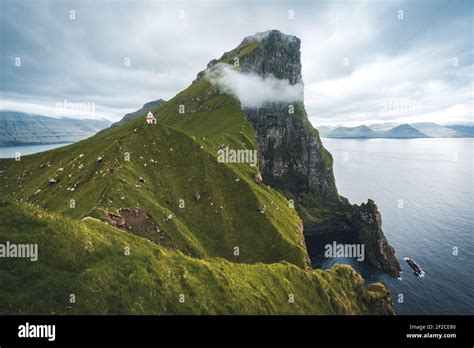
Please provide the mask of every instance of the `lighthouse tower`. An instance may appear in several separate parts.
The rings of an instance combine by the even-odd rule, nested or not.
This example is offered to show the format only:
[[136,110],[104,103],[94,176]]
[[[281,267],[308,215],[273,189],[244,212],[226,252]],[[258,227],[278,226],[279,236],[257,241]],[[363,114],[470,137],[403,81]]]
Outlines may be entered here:
[[147,113],[146,120],[147,124],[156,124],[156,119],[153,115],[151,111]]

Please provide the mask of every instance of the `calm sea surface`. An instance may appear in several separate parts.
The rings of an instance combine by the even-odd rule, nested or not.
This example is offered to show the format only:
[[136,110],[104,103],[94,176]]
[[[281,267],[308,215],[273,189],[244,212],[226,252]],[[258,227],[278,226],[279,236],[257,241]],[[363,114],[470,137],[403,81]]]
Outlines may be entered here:
[[8,147],[0,147],[0,158],[15,158],[15,153],[19,152],[21,157],[23,156],[39,152],[41,152],[60,147],[68,145],[70,143],[56,143],[58,144],[35,145],[16,146]]
[[[348,259],[327,259],[316,253],[311,256],[314,267],[327,268],[336,263],[350,263],[363,275],[367,282],[382,281],[390,288],[398,314],[474,314],[474,240],[473,219],[474,213],[473,182],[473,153],[474,139],[421,139],[403,140],[381,139],[360,140],[322,138],[323,144],[333,154],[336,180],[340,194],[348,198],[350,202],[359,204],[373,198],[382,214],[383,230],[390,243],[394,248],[402,269],[401,279],[392,278],[370,266]],[[424,278],[416,277],[403,258],[411,257],[426,273]],[[403,294],[403,304],[397,301]],[[458,247],[458,256],[452,254]]]

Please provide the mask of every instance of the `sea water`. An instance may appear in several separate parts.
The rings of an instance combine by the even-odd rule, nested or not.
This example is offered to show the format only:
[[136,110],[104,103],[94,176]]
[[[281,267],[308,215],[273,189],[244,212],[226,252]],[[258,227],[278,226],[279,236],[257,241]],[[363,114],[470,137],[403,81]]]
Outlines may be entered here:
[[[332,243],[331,239],[312,239],[309,246],[313,267],[328,268],[337,263],[351,264],[361,273],[368,283],[380,281],[390,287],[397,314],[474,314],[474,241],[473,218],[474,214],[473,189],[473,153],[474,139],[334,139],[322,138],[323,144],[333,154],[336,183],[340,194],[348,198],[350,202],[360,204],[370,198],[375,201],[382,215],[382,227],[389,242],[396,250],[396,256],[402,268],[401,279],[393,278],[363,262],[358,262],[354,259],[324,258],[324,243]],[[405,261],[404,256],[413,259],[425,272],[425,277],[417,277]]]

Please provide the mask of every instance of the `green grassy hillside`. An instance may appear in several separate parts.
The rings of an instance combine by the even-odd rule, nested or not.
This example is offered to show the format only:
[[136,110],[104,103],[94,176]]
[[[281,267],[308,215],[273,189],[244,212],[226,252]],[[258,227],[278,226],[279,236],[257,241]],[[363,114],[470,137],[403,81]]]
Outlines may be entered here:
[[[23,201],[27,201],[51,211],[60,212],[75,218],[91,216],[107,221],[108,214],[118,215],[121,208],[138,209],[147,213],[169,244],[195,257],[219,256],[235,262],[269,262],[287,261],[303,268],[308,261],[301,231],[301,221],[284,197],[276,191],[252,180],[258,170],[246,164],[225,164],[216,162],[217,152],[221,143],[236,149],[255,149],[254,133],[235,99],[227,95],[208,95],[214,91],[206,80],[198,80],[191,87],[157,110],[158,125],[146,125],[142,116],[120,127],[109,129],[85,141],[51,151],[23,158],[18,162],[11,160],[7,163],[5,192]],[[184,102],[189,111],[180,115],[178,109]],[[194,98],[205,95],[200,102],[193,103]],[[239,256],[234,255],[234,247],[239,247]],[[74,208],[70,208],[70,200],[74,200]],[[50,179],[58,180],[53,184],[49,183]],[[265,213],[261,213],[261,207],[265,207]],[[200,108],[205,111],[191,112]],[[104,158],[97,163],[99,157]]]
[[[15,243],[38,243],[38,261],[33,262],[28,259],[2,259],[0,265],[0,313],[9,314],[200,314],[390,314],[390,298],[385,287],[376,283],[365,289],[362,278],[349,266],[338,266],[329,271],[314,270],[308,271],[286,262],[271,264],[258,263],[250,265],[237,264],[218,258],[203,260],[190,257],[177,250],[171,250],[129,233],[125,233],[96,219],[76,220],[39,209],[30,204],[18,204],[8,200],[0,200],[0,240]],[[289,302],[290,296],[294,297],[294,303]],[[71,304],[71,295],[76,298]]]
[[[310,269],[299,216],[280,192],[253,180],[259,169],[244,163],[237,164],[217,163],[217,151],[224,146],[236,149],[256,149],[255,132],[235,98],[218,92],[202,77],[171,100],[153,111],[158,121],[158,125],[146,125],[143,115],[117,127],[105,130],[91,138],[68,146],[14,160],[0,160],[0,192],[2,196],[0,242],[39,243],[40,261],[0,259],[1,293],[0,313],[121,313],[178,314],[185,313],[260,314],[297,313],[332,314],[393,313],[393,308],[386,288],[380,284],[364,289],[362,278],[349,267],[341,266],[327,272]],[[79,299],[73,306],[67,301],[71,292]],[[126,245],[131,247],[131,256],[123,256]],[[187,297],[184,304],[177,301],[181,292]],[[289,293],[295,294],[295,303],[288,303]]]

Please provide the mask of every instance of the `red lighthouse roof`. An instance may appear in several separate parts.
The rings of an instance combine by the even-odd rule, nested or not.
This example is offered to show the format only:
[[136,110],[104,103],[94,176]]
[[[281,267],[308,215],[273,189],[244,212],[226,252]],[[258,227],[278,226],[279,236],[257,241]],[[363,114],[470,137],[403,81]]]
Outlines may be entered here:
[[149,124],[156,124],[156,119],[151,112],[152,111],[148,112],[147,116],[146,117],[146,122]]

